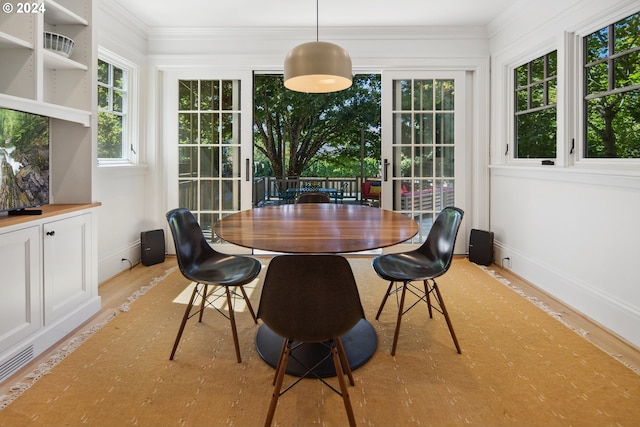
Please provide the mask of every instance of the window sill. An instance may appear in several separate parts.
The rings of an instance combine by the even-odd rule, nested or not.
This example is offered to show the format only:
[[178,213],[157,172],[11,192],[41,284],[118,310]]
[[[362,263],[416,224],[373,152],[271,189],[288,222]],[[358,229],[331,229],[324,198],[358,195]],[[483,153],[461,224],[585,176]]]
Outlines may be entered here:
[[540,166],[493,165],[489,165],[492,175],[497,176],[542,180],[589,185],[612,186],[610,187],[640,189],[640,170],[627,170],[599,169],[580,167]]

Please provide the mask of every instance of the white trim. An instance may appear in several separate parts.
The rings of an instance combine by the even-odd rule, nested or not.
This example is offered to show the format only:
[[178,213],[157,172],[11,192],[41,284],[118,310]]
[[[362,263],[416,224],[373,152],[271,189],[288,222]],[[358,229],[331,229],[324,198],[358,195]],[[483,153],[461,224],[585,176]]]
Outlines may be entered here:
[[120,166],[133,165],[138,163],[140,148],[139,108],[140,102],[140,92],[139,88],[140,72],[138,65],[102,47],[98,47],[98,59],[118,67],[127,71],[127,80],[125,88],[127,110],[124,115],[126,122],[126,147],[123,147],[124,152],[123,157],[119,159],[103,158],[98,158],[98,167],[120,165]]

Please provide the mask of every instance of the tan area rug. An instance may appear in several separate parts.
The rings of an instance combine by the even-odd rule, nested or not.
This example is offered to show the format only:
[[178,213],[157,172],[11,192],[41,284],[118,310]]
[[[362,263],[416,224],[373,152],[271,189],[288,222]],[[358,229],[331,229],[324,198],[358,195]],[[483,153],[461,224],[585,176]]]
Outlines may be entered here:
[[[373,319],[387,284],[372,271],[369,258],[351,258],[350,262],[355,272],[366,314],[378,333],[379,347],[370,361],[353,372],[357,383],[350,391],[357,423],[362,426],[640,426],[640,376],[597,348],[467,259],[457,258],[448,274],[438,280],[463,352],[457,355],[443,317],[437,313],[429,320],[425,309],[415,309],[404,317],[396,357],[389,356],[396,315],[390,300],[379,322]],[[174,361],[167,360],[185,306],[174,301],[189,284],[177,270],[169,273],[144,295],[131,303],[131,311],[120,313],[16,399],[5,397],[5,407],[0,413],[0,426],[262,426],[270,399],[273,370],[257,355],[253,342],[257,328],[246,311],[237,315],[243,363],[237,364],[227,320],[212,310],[207,311],[203,323],[189,322]],[[281,398],[275,414],[275,426],[344,426],[347,422],[341,398],[316,380],[305,380]],[[251,297],[257,310],[260,290],[259,282]]]

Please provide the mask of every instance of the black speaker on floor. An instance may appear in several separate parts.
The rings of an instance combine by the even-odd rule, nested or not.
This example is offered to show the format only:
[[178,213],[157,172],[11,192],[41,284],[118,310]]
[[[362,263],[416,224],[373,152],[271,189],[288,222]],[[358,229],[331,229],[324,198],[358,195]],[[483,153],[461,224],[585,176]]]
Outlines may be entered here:
[[493,247],[494,239],[494,233],[492,232],[482,230],[472,229],[470,233],[469,246],[469,260],[477,264],[487,266],[494,262],[494,251]]
[[144,231],[140,234],[141,250],[141,261],[143,265],[148,266],[164,262],[165,258],[165,241],[164,232],[161,228],[156,230]]

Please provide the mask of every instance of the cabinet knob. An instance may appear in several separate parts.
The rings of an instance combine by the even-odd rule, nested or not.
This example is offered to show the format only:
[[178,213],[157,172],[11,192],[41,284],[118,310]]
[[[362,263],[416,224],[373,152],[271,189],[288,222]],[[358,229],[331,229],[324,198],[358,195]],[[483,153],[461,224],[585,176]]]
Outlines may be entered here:
[[54,236],[55,235],[55,231],[49,231],[45,233],[47,234],[46,235],[50,236]]

